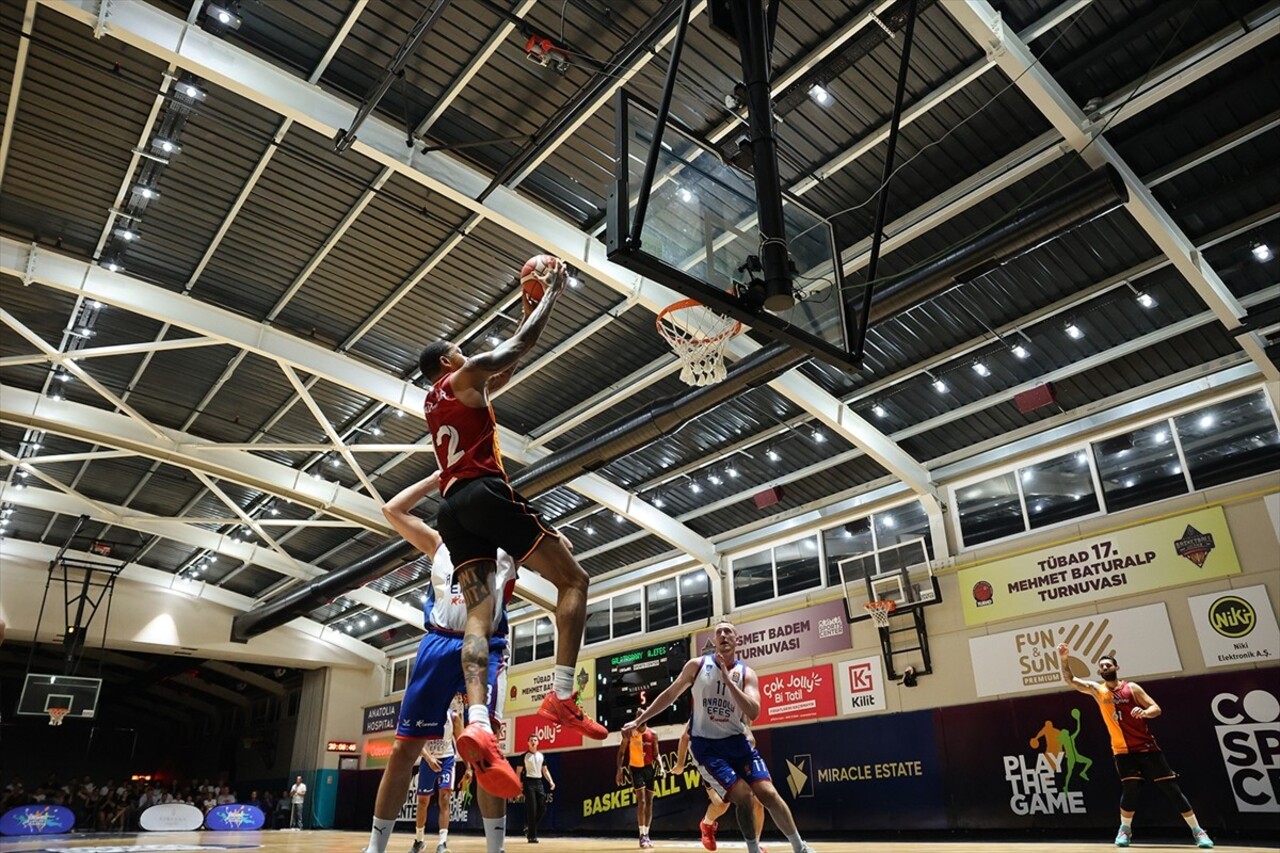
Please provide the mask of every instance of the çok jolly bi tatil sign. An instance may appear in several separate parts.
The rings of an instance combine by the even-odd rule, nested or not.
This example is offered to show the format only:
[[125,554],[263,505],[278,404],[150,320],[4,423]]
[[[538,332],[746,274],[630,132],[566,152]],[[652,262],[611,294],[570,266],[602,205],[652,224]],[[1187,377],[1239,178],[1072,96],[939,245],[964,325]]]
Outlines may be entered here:
[[966,625],[975,625],[1239,573],[1241,569],[1222,508],[1215,506],[1077,541],[963,569],[958,573]]

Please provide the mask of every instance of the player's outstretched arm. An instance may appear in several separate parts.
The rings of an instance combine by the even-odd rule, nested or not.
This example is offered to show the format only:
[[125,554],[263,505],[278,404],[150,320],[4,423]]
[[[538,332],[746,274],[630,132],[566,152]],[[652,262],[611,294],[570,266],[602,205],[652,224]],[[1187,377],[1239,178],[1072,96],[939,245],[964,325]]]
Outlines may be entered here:
[[556,299],[563,291],[568,276],[566,267],[561,262],[545,288],[543,297],[529,313],[513,335],[491,351],[469,357],[463,367],[458,370],[453,382],[455,389],[460,386],[478,389],[487,383],[491,378],[511,371],[519,360],[533,349],[549,318]]
[[1072,676],[1069,664],[1070,649],[1066,643],[1061,643],[1057,648],[1060,660],[1060,670],[1064,682],[1079,692],[1096,695],[1098,687],[1097,683]]
[[697,675],[701,662],[701,657],[686,662],[679,675],[673,683],[655,698],[653,702],[640,714],[634,719],[623,726],[622,733],[624,737],[628,737],[637,727],[642,722],[646,722],[662,710],[674,703],[676,699],[692,686]]
[[1128,682],[1135,701],[1135,707],[1131,711],[1132,716],[1139,719],[1154,719],[1162,714],[1162,709],[1138,683]]
[[441,536],[422,519],[412,514],[411,509],[429,494],[438,490],[439,471],[407,487],[384,504],[382,508],[383,515],[398,534],[424,554],[429,556],[434,554],[441,544]]

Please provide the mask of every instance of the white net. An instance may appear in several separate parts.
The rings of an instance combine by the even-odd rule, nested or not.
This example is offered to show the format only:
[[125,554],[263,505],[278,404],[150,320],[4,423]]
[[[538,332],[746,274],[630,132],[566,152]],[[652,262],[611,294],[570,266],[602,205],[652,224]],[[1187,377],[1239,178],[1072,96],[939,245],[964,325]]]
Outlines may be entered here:
[[658,314],[657,329],[682,364],[680,379],[688,385],[701,386],[717,383],[724,380],[726,376],[724,353],[729,341],[742,330],[742,324],[713,310],[694,300],[683,300],[668,307]]
[[866,603],[865,608],[870,616],[873,623],[877,628],[881,628],[888,629],[890,622],[890,616],[895,609],[892,601],[883,600]]

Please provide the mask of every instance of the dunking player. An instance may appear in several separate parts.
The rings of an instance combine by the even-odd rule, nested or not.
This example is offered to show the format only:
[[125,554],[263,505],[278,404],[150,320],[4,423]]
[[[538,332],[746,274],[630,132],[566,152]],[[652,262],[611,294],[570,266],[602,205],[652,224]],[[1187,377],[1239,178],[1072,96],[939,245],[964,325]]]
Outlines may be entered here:
[[[616,784],[621,787],[624,783],[624,763],[629,769],[632,786],[636,796],[639,846],[643,848],[653,848],[649,835],[652,818],[653,797],[660,765],[659,756],[659,742],[656,734],[642,720],[631,733],[622,737],[617,755]],[[638,720],[640,713],[639,708],[636,715]]]
[[1104,681],[1100,683],[1074,677],[1069,667],[1070,649],[1065,642],[1058,646],[1062,679],[1077,691],[1091,695],[1096,701],[1110,736],[1117,771],[1121,781],[1120,826],[1115,841],[1117,847],[1128,847],[1131,843],[1133,819],[1144,780],[1155,782],[1180,812],[1199,848],[1207,849],[1215,846],[1199,824],[1195,814],[1177,781],[1177,775],[1170,767],[1146,722],[1162,714],[1160,707],[1137,682],[1119,680],[1117,659],[1109,654],[1099,659],[1098,672]]
[[451,341],[437,341],[424,348],[418,361],[424,377],[432,383],[423,406],[441,472],[440,489],[444,499],[438,518],[440,533],[453,556],[468,615],[461,654],[469,705],[466,729],[457,742],[460,754],[474,770],[479,785],[499,797],[514,798],[521,793],[521,784],[512,768],[502,756],[491,728],[485,698],[488,686],[484,670],[496,603],[492,594],[496,549],[502,548],[554,584],[558,594],[556,609],[557,639],[553,689],[544,699],[538,715],[601,740],[608,732],[596,722],[585,717],[573,698],[573,678],[584,627],[588,577],[559,537],[511,487],[498,452],[495,419],[488,395],[506,383],[520,358],[532,350],[567,280],[567,267],[555,258],[546,271],[544,296],[535,304],[526,296],[523,320],[513,336],[491,351],[467,358]]
[[[432,556],[431,581],[425,606],[427,634],[422,639],[402,703],[396,739],[376,795],[372,829],[366,853],[384,853],[408,790],[414,762],[429,739],[442,739],[447,711],[452,700],[465,686],[460,656],[468,614],[456,581],[452,560],[438,533],[409,510],[438,486],[438,472],[404,489],[384,505],[383,513],[397,533],[423,553]],[[499,720],[505,688],[506,606],[515,583],[516,565],[506,553],[497,552],[497,570],[487,575],[487,596],[498,603],[492,627],[494,635],[487,645],[485,708]],[[481,790],[477,797],[485,832],[487,853],[501,853],[505,834],[506,801]]]
[[[718,819],[728,810],[729,805],[712,787],[704,778],[703,784],[709,800],[704,816],[699,825],[702,845],[709,851],[715,851],[717,847],[716,833],[718,826]],[[690,739],[690,724],[687,723],[678,742],[676,762],[671,772],[678,776],[684,773]],[[752,795],[751,799],[756,841],[760,842],[764,825],[764,805]],[[749,744],[755,749],[754,736],[748,727],[746,734]],[[759,853],[768,853],[761,844]]]
[[732,623],[723,620],[714,627],[715,653],[688,661],[674,682],[631,722],[622,727],[626,737],[642,723],[673,703],[684,691],[692,687],[691,746],[695,761],[702,776],[719,795],[737,806],[737,820],[749,853],[759,853],[751,807],[752,792],[766,808],[791,845],[793,853],[814,853],[798,833],[791,812],[772,784],[769,772],[762,759],[746,738],[747,726],[761,713],[758,679],[754,670],[736,658],[737,633]]
[[[443,737],[427,741],[422,748],[417,791],[417,808],[415,816],[415,839],[410,853],[422,853],[425,849],[425,825],[432,798],[438,795],[438,842],[435,853],[449,853],[447,846],[454,779],[459,777],[455,759],[454,744],[462,729],[461,721],[463,710],[456,698],[449,708],[443,726]],[[470,785],[471,773],[469,767],[459,780],[458,791],[465,792]]]

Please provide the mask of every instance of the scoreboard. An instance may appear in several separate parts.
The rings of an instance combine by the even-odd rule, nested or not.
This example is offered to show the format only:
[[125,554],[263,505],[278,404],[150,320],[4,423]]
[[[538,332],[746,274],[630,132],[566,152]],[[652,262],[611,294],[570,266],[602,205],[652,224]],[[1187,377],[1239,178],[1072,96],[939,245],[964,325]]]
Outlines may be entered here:
[[[682,638],[668,642],[641,647],[596,659],[597,695],[597,720],[611,731],[616,731],[633,718],[637,708],[646,707],[673,682],[689,658],[689,639]],[[650,725],[682,724],[689,719],[691,703],[688,691],[672,706],[660,712],[649,721]]]

